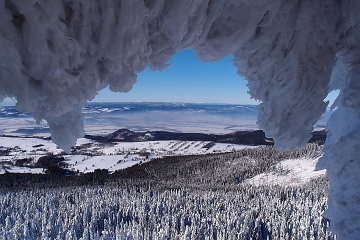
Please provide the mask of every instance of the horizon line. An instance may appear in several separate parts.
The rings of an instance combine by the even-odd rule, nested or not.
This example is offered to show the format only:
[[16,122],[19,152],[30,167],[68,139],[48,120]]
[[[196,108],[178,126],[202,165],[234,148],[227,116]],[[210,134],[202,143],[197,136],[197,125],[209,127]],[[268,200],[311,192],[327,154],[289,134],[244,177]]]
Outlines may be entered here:
[[91,101],[87,103],[89,104],[94,103],[168,103],[187,104],[205,104],[224,105],[246,105],[257,106],[261,103],[258,104],[244,103],[232,103],[214,102],[192,102],[174,101]]

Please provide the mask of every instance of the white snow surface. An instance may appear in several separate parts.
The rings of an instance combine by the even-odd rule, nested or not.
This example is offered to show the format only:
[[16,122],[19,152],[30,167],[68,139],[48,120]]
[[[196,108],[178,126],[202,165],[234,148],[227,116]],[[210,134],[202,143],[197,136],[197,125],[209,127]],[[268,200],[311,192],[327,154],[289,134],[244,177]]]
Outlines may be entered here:
[[249,184],[257,186],[264,185],[269,185],[292,186],[297,186],[305,184],[311,180],[326,174],[326,170],[322,170],[316,171],[315,168],[317,161],[318,163],[319,158],[313,158],[315,159],[307,158],[303,158],[299,159],[292,159],[284,160],[279,163],[272,168],[269,172],[260,174],[252,178],[245,181],[244,184]]
[[[10,148],[18,148],[23,151],[26,152],[30,152],[35,149],[37,149],[32,146],[41,145],[39,144],[44,145],[40,147],[48,152],[51,152],[55,154],[62,152],[63,151],[57,148],[57,147],[52,141],[48,140],[41,139],[35,138],[27,138],[7,137],[0,137],[0,145],[1,147]],[[15,153],[16,156],[19,153]]]
[[268,137],[273,137],[278,148],[291,149],[304,145],[309,139],[313,126],[328,105],[322,101],[331,90],[340,88],[340,94],[336,103],[338,113],[334,115],[328,126],[329,135],[321,167],[327,168],[332,188],[329,203],[329,214],[332,218],[332,226],[341,239],[356,239],[360,234],[359,168],[360,110],[359,89],[360,65],[360,0],[334,0],[271,0],[185,0],[181,1],[149,0],[79,1],[57,0],[42,1],[34,0],[0,0],[0,101],[7,97],[15,97],[17,109],[33,113],[34,118],[38,121],[45,119],[50,127],[53,141],[62,148],[68,150],[85,131],[80,109],[96,95],[97,91],[109,85],[111,90],[128,92],[136,81],[136,74],[148,67],[159,70],[165,68],[169,59],[177,52],[189,48],[194,49],[200,59],[205,61],[218,60],[229,54],[233,55],[238,72],[248,80],[249,94],[261,101],[258,120],[259,126],[264,129]]

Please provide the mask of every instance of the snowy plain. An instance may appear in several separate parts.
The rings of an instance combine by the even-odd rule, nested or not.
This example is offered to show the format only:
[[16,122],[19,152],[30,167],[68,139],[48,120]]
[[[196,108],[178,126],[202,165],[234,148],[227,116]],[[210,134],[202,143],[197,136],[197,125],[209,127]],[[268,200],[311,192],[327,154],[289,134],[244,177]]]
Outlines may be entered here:
[[[83,111],[86,134],[109,134],[121,128],[124,128],[135,131],[159,130],[164,131],[187,132],[197,132],[213,134],[224,134],[241,130],[258,130],[257,119],[258,111],[257,106],[251,105],[221,104],[199,104],[177,103],[90,103]],[[31,114],[17,112],[13,106],[0,106],[0,134],[7,134],[19,136],[39,136],[48,137],[50,134],[50,129],[45,120],[37,124]],[[331,112],[328,110],[319,121],[315,124],[315,130],[324,129]]]

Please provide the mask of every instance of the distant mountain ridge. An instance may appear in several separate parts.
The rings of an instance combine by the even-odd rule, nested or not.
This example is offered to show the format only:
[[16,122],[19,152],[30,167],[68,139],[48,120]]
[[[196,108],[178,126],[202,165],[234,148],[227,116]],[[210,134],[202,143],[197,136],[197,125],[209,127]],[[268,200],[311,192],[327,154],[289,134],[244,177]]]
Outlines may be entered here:
[[[120,129],[112,133],[104,136],[90,135],[85,135],[85,138],[98,141],[119,142],[131,142],[154,141],[170,140],[193,141],[209,141],[219,143],[229,143],[236,144],[257,146],[258,145],[273,145],[273,140],[266,137],[264,131],[260,130],[248,131],[238,131],[226,134],[216,134],[194,133],[168,132],[170,131],[154,131],[138,132],[132,131],[128,129]],[[326,133],[325,129],[320,131],[315,131],[311,134],[314,136],[310,139],[309,143],[315,143],[324,144],[326,137]]]

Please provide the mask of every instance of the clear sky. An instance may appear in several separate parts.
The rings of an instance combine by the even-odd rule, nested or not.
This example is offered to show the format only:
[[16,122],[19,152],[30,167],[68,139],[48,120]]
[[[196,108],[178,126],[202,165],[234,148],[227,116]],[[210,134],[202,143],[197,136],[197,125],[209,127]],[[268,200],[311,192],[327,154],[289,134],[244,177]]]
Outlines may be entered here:
[[127,102],[145,101],[150,102],[185,102],[198,103],[202,102],[211,103],[228,103],[251,104],[259,104],[255,100],[251,99],[247,92],[246,81],[237,74],[237,70],[232,63],[232,57],[229,56],[217,62],[203,62],[198,59],[192,50],[186,50],[175,55],[167,68],[161,71],[152,71],[148,69],[138,75],[138,79],[132,90],[127,93],[114,93],[107,89],[102,90],[93,101],[104,102],[112,101]]

